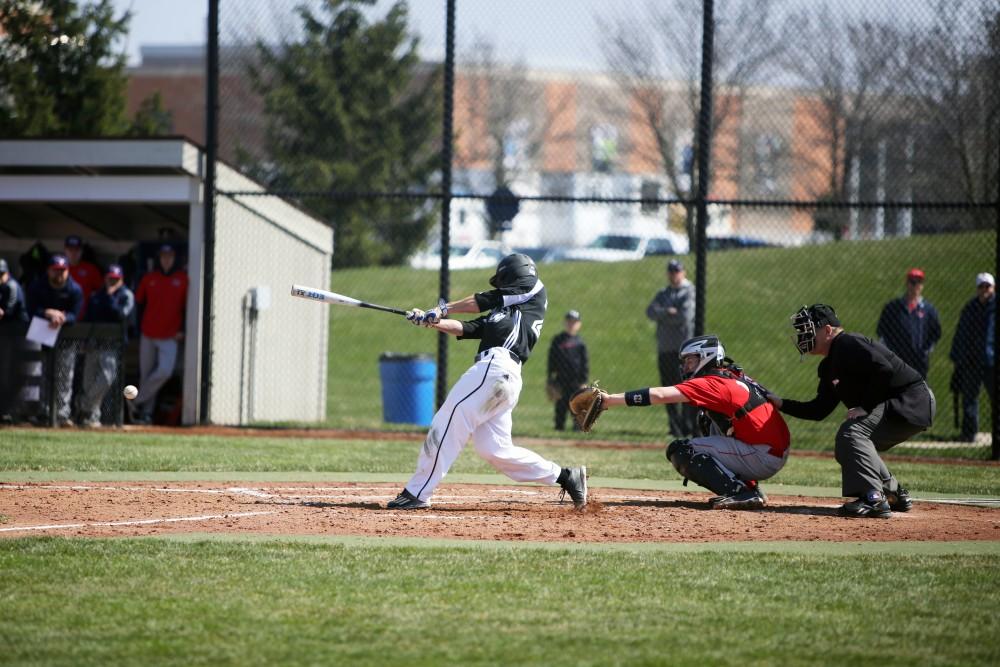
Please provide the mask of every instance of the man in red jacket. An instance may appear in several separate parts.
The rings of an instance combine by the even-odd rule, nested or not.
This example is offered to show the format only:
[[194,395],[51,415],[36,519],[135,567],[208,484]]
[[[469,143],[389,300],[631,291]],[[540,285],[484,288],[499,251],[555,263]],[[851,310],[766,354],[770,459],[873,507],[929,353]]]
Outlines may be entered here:
[[656,404],[690,403],[701,410],[698,416],[700,436],[675,440],[667,446],[666,457],[682,476],[718,494],[708,502],[713,509],[758,509],[766,505],[766,498],[756,481],[770,478],[780,471],[787,459],[790,441],[789,429],[778,410],[768,402],[766,390],[748,376],[725,355],[725,351],[717,336],[707,335],[689,339],[682,344],[679,352],[682,382],[672,386],[647,388],[616,394],[603,394],[604,405],[638,407]]
[[86,311],[87,302],[94,292],[103,288],[104,284],[103,277],[100,269],[93,263],[83,259],[83,242],[80,236],[70,235],[65,240],[64,247],[65,253],[70,265],[70,276],[80,287],[83,293],[83,306],[80,312],[81,319]]
[[176,252],[172,245],[166,244],[159,249],[159,270],[144,275],[136,292],[136,303],[144,308],[141,320],[140,357],[140,383],[138,396],[129,404],[133,423],[151,424],[157,393],[166,381],[172,376],[178,355],[179,343],[183,338],[184,316],[189,279],[186,272],[176,267]]

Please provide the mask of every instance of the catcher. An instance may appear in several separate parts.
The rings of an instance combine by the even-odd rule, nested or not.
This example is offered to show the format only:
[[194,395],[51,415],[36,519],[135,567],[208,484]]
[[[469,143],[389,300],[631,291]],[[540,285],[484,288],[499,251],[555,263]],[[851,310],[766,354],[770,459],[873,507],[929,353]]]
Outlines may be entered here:
[[780,413],[766,400],[767,391],[746,374],[725,355],[725,351],[717,336],[709,335],[689,339],[682,344],[679,354],[682,382],[673,386],[646,388],[610,395],[595,387],[580,391],[571,401],[571,407],[583,430],[588,431],[603,410],[615,406],[643,407],[655,404],[690,403],[699,408],[698,423],[700,434],[694,438],[673,440],[666,448],[666,457],[682,476],[718,494],[708,502],[713,509],[758,509],[766,505],[766,497],[757,483],[776,474],[786,462],[790,443],[789,430]]

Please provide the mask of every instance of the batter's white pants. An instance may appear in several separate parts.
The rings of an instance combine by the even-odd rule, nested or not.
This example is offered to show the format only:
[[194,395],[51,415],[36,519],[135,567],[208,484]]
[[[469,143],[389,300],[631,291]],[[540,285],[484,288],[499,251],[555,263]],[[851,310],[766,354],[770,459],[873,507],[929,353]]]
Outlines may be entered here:
[[429,499],[471,437],[477,453],[497,469],[515,481],[555,484],[561,470],[560,466],[527,449],[514,445],[511,438],[512,412],[518,401],[522,386],[520,365],[502,348],[493,348],[464,373],[451,390],[445,402],[434,416],[429,432],[418,457],[417,469],[406,485],[406,489],[421,500]]

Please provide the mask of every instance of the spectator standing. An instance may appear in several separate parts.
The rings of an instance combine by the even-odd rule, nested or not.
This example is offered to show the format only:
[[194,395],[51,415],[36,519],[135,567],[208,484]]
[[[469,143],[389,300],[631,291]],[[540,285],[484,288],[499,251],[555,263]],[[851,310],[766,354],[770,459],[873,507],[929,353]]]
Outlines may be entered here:
[[[82,395],[78,396],[77,402],[82,426],[89,428],[99,427],[101,423],[101,404],[117,375],[119,356],[119,350],[103,347],[86,351],[84,366],[84,379]],[[124,337],[126,334],[126,323],[134,307],[135,301],[133,293],[123,284],[124,274],[121,266],[112,264],[105,275],[104,287],[92,295],[83,321],[98,323],[119,323],[122,327]]]
[[[555,404],[554,426],[556,430],[564,430],[567,415],[569,400],[576,390],[587,384],[589,375],[589,357],[587,347],[579,333],[582,323],[580,313],[574,309],[566,313],[564,321],[564,330],[554,338],[549,348],[547,377],[549,383],[558,389],[559,397]],[[574,420],[573,424],[574,430],[579,430]]]
[[[50,257],[45,276],[40,276],[29,287],[27,294],[28,315],[47,319],[50,327],[56,329],[76,322],[82,307],[83,295],[81,288],[70,276],[70,264],[65,256],[56,254]],[[71,418],[71,402],[77,347],[74,341],[62,341],[45,356],[45,377],[51,377],[50,371],[54,369],[54,381],[48,392],[55,392],[56,404],[55,422],[62,427],[73,427],[74,423]],[[50,370],[48,364],[55,365]]]
[[19,354],[23,331],[22,327],[27,318],[23,290],[11,274],[6,260],[0,257],[0,421],[8,423],[13,421],[13,413],[21,387],[22,370],[19,361]]
[[180,342],[183,338],[184,317],[188,285],[188,274],[176,266],[176,251],[172,245],[165,244],[160,247],[158,255],[158,269],[143,276],[135,295],[136,303],[144,307],[141,319],[140,358],[140,384],[138,397],[129,403],[131,416],[134,423],[151,423],[157,395],[160,389],[173,374]]
[[64,247],[65,253],[70,265],[70,276],[80,287],[83,293],[83,306],[79,316],[84,316],[91,295],[102,288],[104,284],[100,270],[95,264],[83,259],[83,242],[80,236],[70,235],[65,240]]
[[934,347],[941,337],[941,328],[938,314],[934,306],[922,296],[925,279],[925,272],[918,268],[911,268],[906,275],[906,291],[901,297],[891,300],[884,306],[877,327],[877,335],[882,343],[891,350],[925,379],[928,375],[930,354]]
[[[673,386],[682,382],[681,371],[678,361],[680,346],[694,335],[695,291],[693,284],[687,279],[683,264],[675,259],[667,263],[668,286],[658,292],[647,307],[646,316],[656,323],[658,354],[658,365],[661,386]],[[695,434],[696,410],[688,403],[674,403],[665,405],[669,420],[669,433],[676,438],[688,437]]]
[[993,366],[988,357],[986,341],[989,320],[995,306],[995,279],[990,273],[983,272],[976,275],[976,295],[962,309],[952,342],[950,357],[955,366],[951,385],[962,396],[962,417],[960,439],[969,442],[974,441],[979,428],[978,409],[980,388],[984,385],[991,402],[993,398]]

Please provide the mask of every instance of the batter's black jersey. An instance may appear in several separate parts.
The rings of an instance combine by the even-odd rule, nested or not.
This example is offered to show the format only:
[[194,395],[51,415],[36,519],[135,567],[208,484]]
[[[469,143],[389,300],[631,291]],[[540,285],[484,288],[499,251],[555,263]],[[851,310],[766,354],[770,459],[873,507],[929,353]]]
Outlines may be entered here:
[[521,294],[508,294],[509,290],[494,290],[475,294],[475,300],[481,312],[489,311],[489,313],[474,320],[463,322],[463,332],[459,339],[480,339],[479,352],[495,347],[500,347],[510,350],[523,363],[527,360],[540,337],[547,306],[547,292],[539,279],[530,290]]

